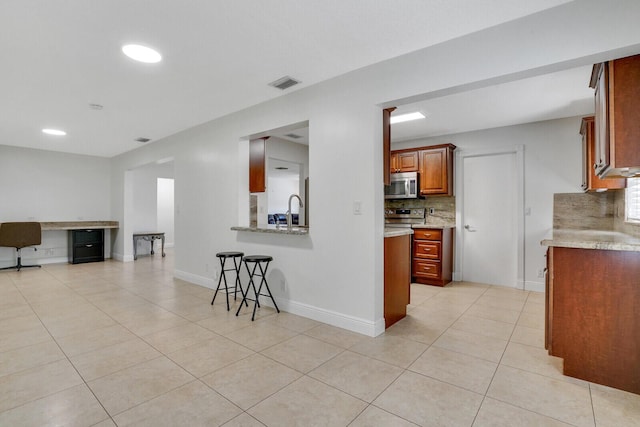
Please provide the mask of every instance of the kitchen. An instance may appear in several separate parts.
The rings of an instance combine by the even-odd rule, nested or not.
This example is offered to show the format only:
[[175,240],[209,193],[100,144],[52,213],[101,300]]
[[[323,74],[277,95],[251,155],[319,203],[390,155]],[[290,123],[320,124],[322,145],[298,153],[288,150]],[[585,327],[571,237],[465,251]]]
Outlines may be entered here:
[[[634,346],[640,341],[637,332],[637,317],[627,305],[637,300],[638,256],[640,227],[625,219],[625,212],[629,215],[629,200],[625,203],[626,178],[632,178],[637,171],[637,131],[632,123],[637,123],[638,105],[630,101],[640,79],[640,57],[634,56],[608,62],[608,95],[602,95],[606,101],[596,100],[595,105],[607,104],[611,113],[600,114],[596,109],[595,128],[593,117],[574,120],[574,144],[582,143],[581,150],[583,182],[580,193],[554,194],[553,233],[548,229],[541,249],[552,248],[538,262],[546,263],[548,268],[538,270],[538,278],[547,278],[544,284],[512,280],[505,285],[522,289],[531,289],[546,292],[547,298],[546,331],[549,354],[565,358],[565,374],[609,385],[636,393],[640,390],[638,382],[639,354]],[[392,181],[406,182],[406,188],[399,191],[387,186],[390,199],[404,198],[403,203],[396,201],[386,204],[385,212],[388,222],[403,222],[406,227],[415,220],[414,233],[421,232],[424,226],[423,204],[410,189],[411,173],[392,173]],[[579,262],[575,259],[558,261],[567,250],[562,248],[613,249],[603,251],[602,258],[594,258],[591,264],[618,270],[622,278],[615,276],[612,271],[604,276],[592,274],[574,281],[581,284],[569,291],[566,278],[575,275],[574,268]],[[612,147],[615,141],[617,151],[611,150],[611,166],[607,170],[609,177],[601,179],[593,170],[596,164],[593,151],[597,151],[597,131],[604,128],[608,141],[610,131]],[[603,306],[617,306],[617,315],[625,319],[623,325],[614,326],[600,310]],[[463,209],[455,211],[459,219],[457,232],[464,235],[478,231],[467,223]],[[415,257],[422,251],[420,241],[414,239],[412,276],[415,282],[421,260]],[[611,268],[604,257],[613,257],[619,252],[625,263]],[[483,184],[504,192],[504,182],[484,180]],[[517,210],[527,220],[534,209],[520,205]],[[580,292],[592,280],[598,290],[592,294]],[[585,106],[584,114],[593,114],[594,104],[592,91],[590,97],[591,106]],[[590,86],[594,87],[599,65],[593,67]],[[457,267],[462,279],[469,281],[466,270]],[[585,317],[573,314],[575,310],[593,312]],[[598,251],[588,250],[581,257],[596,256]],[[411,148],[391,153],[412,155]],[[449,135],[449,141],[458,143],[459,135]],[[402,253],[385,253],[387,257],[403,257]],[[595,329],[606,331],[604,335],[591,335]],[[483,210],[497,216],[502,212],[491,211],[489,206]],[[464,187],[456,186],[457,190],[468,190],[468,184],[466,180]],[[630,189],[636,186],[636,180],[628,180]],[[516,228],[511,233],[511,240],[517,240]],[[496,281],[478,280],[482,283],[503,284]],[[526,145],[526,156],[530,155],[532,145]],[[389,233],[386,241],[396,237],[397,233]],[[506,210],[506,205],[494,204],[500,207],[499,211]],[[394,322],[402,318],[402,314],[394,316]],[[458,251],[468,255],[459,244]],[[576,294],[585,295],[576,302]],[[575,187],[580,182],[574,174]],[[513,223],[501,221],[503,227]],[[583,74],[581,83],[589,80]],[[625,123],[626,116],[635,118]],[[430,150],[428,145],[417,150]],[[622,89],[618,90],[614,84],[614,80]],[[572,80],[578,76],[566,74]],[[578,340],[590,343],[579,345]],[[456,243],[466,244],[462,238]],[[577,271],[586,270],[584,264]],[[442,253],[436,246],[433,251]],[[576,73],[586,73],[583,68]],[[607,289],[602,296],[600,289]],[[409,219],[415,213],[416,219]]]

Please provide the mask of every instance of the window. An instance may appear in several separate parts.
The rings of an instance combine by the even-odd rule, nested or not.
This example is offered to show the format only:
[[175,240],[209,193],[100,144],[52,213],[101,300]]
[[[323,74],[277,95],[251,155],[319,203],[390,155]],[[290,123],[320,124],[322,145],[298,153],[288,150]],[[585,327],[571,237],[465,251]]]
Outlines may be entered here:
[[626,204],[626,221],[631,222],[640,222],[640,178],[629,178],[627,181],[626,198],[625,196]]

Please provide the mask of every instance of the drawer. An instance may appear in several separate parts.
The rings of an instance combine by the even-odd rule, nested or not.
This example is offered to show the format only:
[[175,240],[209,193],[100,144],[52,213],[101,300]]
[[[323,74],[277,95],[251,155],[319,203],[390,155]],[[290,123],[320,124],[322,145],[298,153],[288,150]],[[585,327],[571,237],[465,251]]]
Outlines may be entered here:
[[441,264],[439,261],[435,261],[419,259],[413,259],[413,277],[420,277],[437,279],[441,279]]
[[85,262],[104,261],[104,246],[101,244],[84,244],[82,245],[75,245],[73,248],[72,259],[72,263],[77,264],[75,263]]
[[414,249],[413,253],[414,257],[419,258],[423,258],[439,260],[441,259],[441,243],[438,241],[427,241],[419,240],[414,242]]
[[104,229],[95,229],[93,230],[72,230],[72,239],[74,244],[98,243],[102,245]]
[[414,240],[432,240],[441,241],[442,237],[442,229],[414,229]]

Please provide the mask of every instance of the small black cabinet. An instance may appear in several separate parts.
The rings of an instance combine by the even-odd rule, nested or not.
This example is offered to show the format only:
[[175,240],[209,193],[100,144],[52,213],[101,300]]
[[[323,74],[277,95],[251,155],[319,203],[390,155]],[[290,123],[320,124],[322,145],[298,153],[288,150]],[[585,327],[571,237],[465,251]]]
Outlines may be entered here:
[[70,244],[69,251],[70,263],[74,264],[92,262],[104,261],[104,229],[91,229],[89,230],[69,230],[70,238],[69,240]]

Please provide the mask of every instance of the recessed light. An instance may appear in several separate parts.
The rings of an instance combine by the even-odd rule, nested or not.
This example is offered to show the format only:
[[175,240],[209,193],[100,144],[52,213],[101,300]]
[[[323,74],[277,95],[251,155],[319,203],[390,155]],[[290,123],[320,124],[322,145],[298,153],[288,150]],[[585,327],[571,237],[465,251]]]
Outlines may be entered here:
[[147,63],[156,63],[161,61],[162,57],[159,52],[151,48],[145,46],[132,44],[122,46],[122,52],[127,56],[137,61]]
[[390,117],[390,123],[392,124],[415,120],[420,119],[424,119],[425,115],[420,112],[411,112],[413,113],[408,113]]
[[60,136],[65,136],[67,133],[65,131],[56,129],[46,128],[41,130],[43,131],[42,132],[49,135]]

